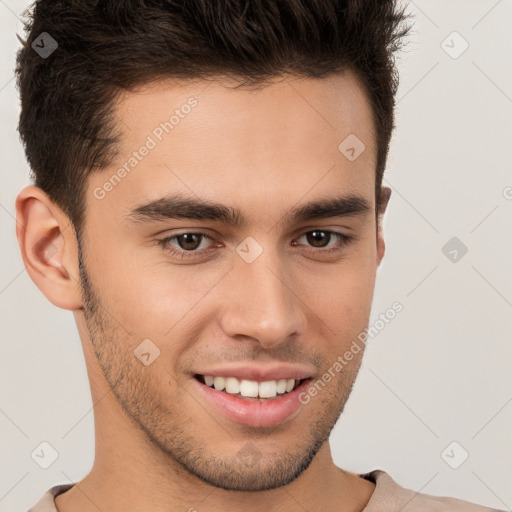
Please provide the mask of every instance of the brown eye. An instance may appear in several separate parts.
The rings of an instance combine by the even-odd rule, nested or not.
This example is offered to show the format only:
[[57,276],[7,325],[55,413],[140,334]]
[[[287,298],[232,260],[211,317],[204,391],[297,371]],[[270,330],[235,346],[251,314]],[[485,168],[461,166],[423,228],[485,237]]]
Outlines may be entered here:
[[311,231],[306,234],[307,241],[314,247],[324,247],[326,241],[328,242],[331,237],[331,233],[327,231]]
[[[304,233],[297,239],[292,242],[292,246],[303,246],[305,251],[318,257],[341,255],[348,248],[349,244],[356,240],[355,236],[335,231],[323,229],[316,229]],[[306,240],[302,243],[299,243],[300,239]]]
[[162,246],[167,251],[176,256],[180,256],[181,258],[197,256],[201,254],[204,254],[211,249],[206,242],[204,245],[202,241],[212,241],[211,237],[205,233],[197,232],[187,232],[168,237],[161,240],[157,240],[158,244]]
[[202,239],[202,235],[195,233],[185,233],[175,236],[176,240],[180,248],[188,251],[192,251],[198,248]]

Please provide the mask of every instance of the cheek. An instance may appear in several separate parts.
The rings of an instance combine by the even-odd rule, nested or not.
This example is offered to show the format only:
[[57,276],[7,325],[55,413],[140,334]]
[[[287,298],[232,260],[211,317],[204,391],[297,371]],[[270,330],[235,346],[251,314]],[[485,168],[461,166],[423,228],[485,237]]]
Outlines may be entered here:
[[330,327],[333,335],[345,337],[358,332],[365,327],[371,310],[372,290],[373,289],[372,282],[344,278],[346,279],[332,280],[329,281],[330,289],[321,294],[317,294],[315,299],[313,299],[314,309],[322,320]]
[[363,305],[371,301],[376,275],[376,266],[375,262],[376,250],[370,246],[352,253],[349,258],[342,260],[338,263],[319,268],[310,283],[315,284],[315,288],[318,293],[315,298],[318,303],[333,304],[355,308],[359,305]]
[[153,336],[163,338],[167,333],[170,337],[175,326],[179,330],[183,320],[193,316],[193,310],[220,281],[230,267],[220,263],[205,267],[190,265],[171,265],[162,254],[158,255],[158,248],[149,247],[139,251],[126,246],[122,251],[112,246],[103,248],[98,254],[97,262],[101,261],[102,265],[96,272],[96,278],[102,289],[102,296],[109,310],[119,323],[136,336],[149,337]]
[[370,246],[364,250],[358,251],[358,254],[337,265],[333,265],[319,272],[315,273],[313,278],[309,277],[303,283],[303,289],[298,291],[304,297],[308,297],[304,301],[331,330],[326,333],[343,339],[354,337],[366,327],[370,314],[376,275],[375,252]]

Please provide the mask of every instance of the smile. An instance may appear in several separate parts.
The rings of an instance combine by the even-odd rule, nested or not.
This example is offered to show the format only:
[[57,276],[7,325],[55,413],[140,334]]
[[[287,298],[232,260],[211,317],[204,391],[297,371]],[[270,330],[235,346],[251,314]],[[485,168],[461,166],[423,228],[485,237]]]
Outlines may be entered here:
[[282,379],[259,381],[230,377],[195,374],[191,380],[205,406],[205,410],[215,416],[221,416],[235,423],[255,427],[265,427],[276,426],[286,421],[291,421],[300,411],[305,406],[299,399],[300,394],[306,390],[313,378],[297,379]]
[[205,375],[195,375],[196,379],[215,390],[224,392],[242,399],[263,400],[271,399],[284,394],[289,393],[299,386],[304,379],[284,379],[263,381],[259,382],[255,380],[243,379],[240,380],[235,377],[228,377]]

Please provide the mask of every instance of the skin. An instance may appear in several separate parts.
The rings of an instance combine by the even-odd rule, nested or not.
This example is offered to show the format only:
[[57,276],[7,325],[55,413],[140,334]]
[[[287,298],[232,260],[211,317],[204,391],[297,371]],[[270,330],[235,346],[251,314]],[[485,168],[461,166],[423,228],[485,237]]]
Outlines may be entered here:
[[[124,134],[114,163],[89,177],[86,194],[86,219],[82,236],[82,269],[76,235],[68,217],[38,187],[28,186],[17,195],[17,234],[25,266],[36,285],[55,306],[73,311],[83,347],[94,406],[96,448],[94,465],[89,474],[55,501],[60,512],[119,511],[298,511],[311,510],[361,512],[373,493],[376,485],[334,465],[327,439],[349,396],[363,357],[364,349],[293,417],[274,427],[251,427],[234,423],[205,402],[192,384],[193,370],[220,362],[263,364],[276,361],[306,366],[319,379],[368,325],[376,274],[385,249],[380,220],[375,213],[375,180],[376,146],[369,102],[353,73],[346,73],[323,79],[284,77],[259,90],[233,89],[228,79],[159,81],[122,94],[114,107]],[[240,208],[249,222],[241,229],[217,221],[177,219],[132,223],[126,215],[136,206],[175,192]],[[313,200],[356,192],[372,206],[368,213],[289,224],[284,221],[287,210]],[[92,192],[103,185],[155,129],[193,95],[199,102],[142,161],[100,200]],[[184,260],[154,241],[200,229],[212,238],[196,240],[196,254]],[[330,256],[321,251],[341,244],[334,236],[321,243],[306,235],[317,229],[351,234],[355,239]],[[352,132],[367,146],[355,161],[349,161],[337,147]],[[150,338],[161,354],[147,367],[133,355],[142,340]],[[254,262],[248,263],[234,250],[249,235],[264,249]],[[258,456],[255,465],[241,455],[249,447]],[[171,246],[186,253],[183,239],[174,239]],[[383,188],[383,215],[391,191]]]

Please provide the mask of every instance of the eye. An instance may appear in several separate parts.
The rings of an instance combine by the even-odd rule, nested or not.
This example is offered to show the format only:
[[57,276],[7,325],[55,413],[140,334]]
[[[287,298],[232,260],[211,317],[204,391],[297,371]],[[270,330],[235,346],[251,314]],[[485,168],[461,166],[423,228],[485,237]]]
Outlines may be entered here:
[[[343,233],[329,230],[313,230],[305,233],[298,238],[298,240],[305,237],[306,241],[314,248],[321,250],[316,252],[329,253],[341,250],[350,242],[354,239],[354,237]],[[329,242],[333,240],[338,242],[329,246]],[[328,250],[323,248],[328,247]]]
[[[158,244],[162,246],[173,255],[181,256],[183,258],[197,255],[198,253],[202,253],[209,250],[208,248],[201,248],[202,243],[205,239],[212,240],[210,236],[205,233],[199,232],[185,232],[165,238],[166,239],[157,240]],[[173,244],[172,241],[176,241],[177,245]]]
[[323,230],[317,230],[313,231],[310,231],[302,235],[299,239],[305,237],[306,241],[314,247],[318,248],[322,248],[328,246],[328,242],[332,240],[334,234],[340,235],[339,233]]
[[205,237],[210,238],[206,235],[201,233],[183,233],[175,236],[171,238],[176,240],[179,246],[179,248],[188,251],[193,251],[197,249],[201,246],[201,242]]

